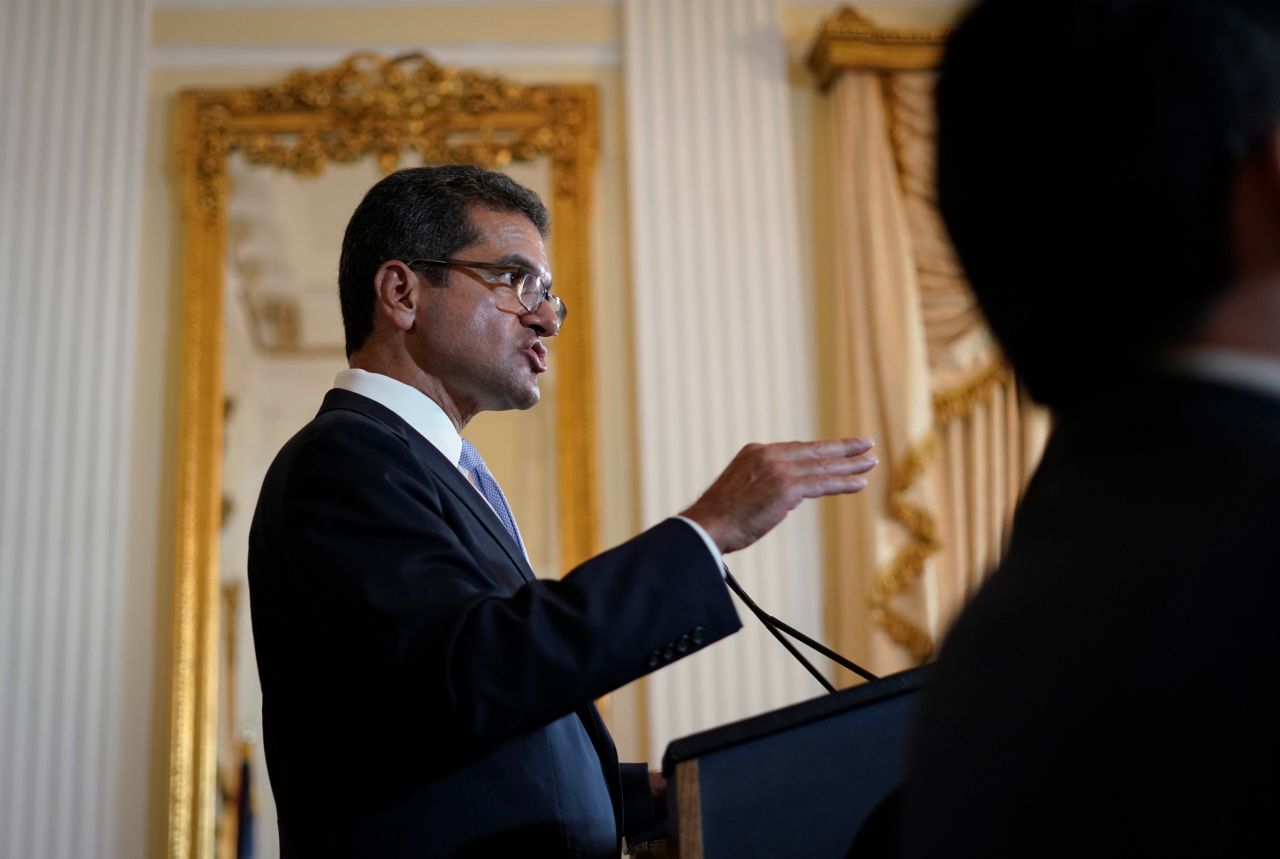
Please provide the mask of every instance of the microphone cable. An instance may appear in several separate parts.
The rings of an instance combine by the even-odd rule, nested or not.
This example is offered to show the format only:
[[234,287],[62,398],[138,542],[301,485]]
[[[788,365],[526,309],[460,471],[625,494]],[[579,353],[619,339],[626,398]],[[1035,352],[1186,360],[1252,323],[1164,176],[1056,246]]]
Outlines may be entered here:
[[791,653],[828,692],[836,692],[835,688],[793,644],[782,634],[785,633],[810,647],[836,663],[869,681],[878,680],[877,676],[761,609],[739,584],[726,565],[725,569],[725,582],[773,636]]

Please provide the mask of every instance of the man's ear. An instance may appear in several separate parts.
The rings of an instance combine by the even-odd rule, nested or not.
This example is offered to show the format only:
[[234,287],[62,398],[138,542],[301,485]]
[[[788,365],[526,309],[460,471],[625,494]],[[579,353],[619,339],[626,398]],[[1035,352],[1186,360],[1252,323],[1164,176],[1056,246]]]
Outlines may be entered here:
[[1266,152],[1266,177],[1267,187],[1271,194],[1271,200],[1280,211],[1280,124],[1271,129],[1271,138],[1267,141]]
[[419,287],[421,283],[420,277],[401,260],[388,260],[381,265],[374,276],[375,305],[375,317],[381,316],[386,319],[399,331],[409,331],[413,326],[418,304],[421,299]]
[[1280,212],[1280,124],[1271,130],[1266,141],[1258,153],[1258,171],[1255,177],[1261,180],[1267,200],[1276,211]]
[[1256,280],[1263,277],[1270,281],[1280,265],[1280,126],[1276,126],[1236,167],[1232,190],[1231,215],[1232,241],[1236,276],[1244,280]]

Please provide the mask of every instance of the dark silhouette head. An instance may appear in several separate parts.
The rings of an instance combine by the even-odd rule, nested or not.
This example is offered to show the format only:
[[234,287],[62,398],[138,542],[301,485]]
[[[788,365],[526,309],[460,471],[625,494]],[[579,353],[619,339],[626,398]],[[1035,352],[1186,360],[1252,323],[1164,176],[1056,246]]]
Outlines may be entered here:
[[1055,407],[1068,403],[1106,372],[1146,361],[1192,332],[1214,300],[1234,283],[1232,188],[1241,159],[1268,141],[1280,118],[1280,4],[1273,0],[1075,0],[1049,4],[1030,0],[986,0],[969,14],[949,43],[937,90],[939,205],[962,263],[993,330],[1034,397]]

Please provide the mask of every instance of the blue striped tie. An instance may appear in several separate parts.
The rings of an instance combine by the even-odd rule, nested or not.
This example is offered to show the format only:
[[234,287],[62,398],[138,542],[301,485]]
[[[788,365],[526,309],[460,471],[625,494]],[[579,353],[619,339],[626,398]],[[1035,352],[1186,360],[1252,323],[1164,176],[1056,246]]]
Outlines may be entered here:
[[473,484],[493,509],[502,524],[522,551],[527,555],[520,533],[509,505],[500,487],[477,450],[469,441],[463,439],[459,465],[466,473]]

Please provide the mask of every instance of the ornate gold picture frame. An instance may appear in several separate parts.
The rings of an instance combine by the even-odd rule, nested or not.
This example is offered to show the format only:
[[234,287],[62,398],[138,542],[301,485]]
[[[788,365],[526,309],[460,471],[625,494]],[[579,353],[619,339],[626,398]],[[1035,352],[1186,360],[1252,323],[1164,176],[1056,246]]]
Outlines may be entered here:
[[[385,172],[395,168],[403,154],[415,152],[427,163],[471,163],[498,169],[514,161],[547,158],[550,169],[556,287],[578,319],[591,319],[589,224],[598,141],[597,94],[592,85],[522,85],[480,73],[440,67],[418,54],[388,59],[360,53],[329,69],[295,72],[273,87],[184,91],[177,106],[177,172],[182,218],[181,353],[178,440],[167,853],[172,857],[208,857],[214,852],[217,736],[219,594],[218,559],[223,445],[223,268],[227,242],[228,160],[237,151],[250,162],[307,175],[321,173],[327,164],[374,157]],[[568,325],[555,341],[563,378],[556,401],[557,483],[561,559],[566,570],[598,551],[593,353],[588,324]]]

